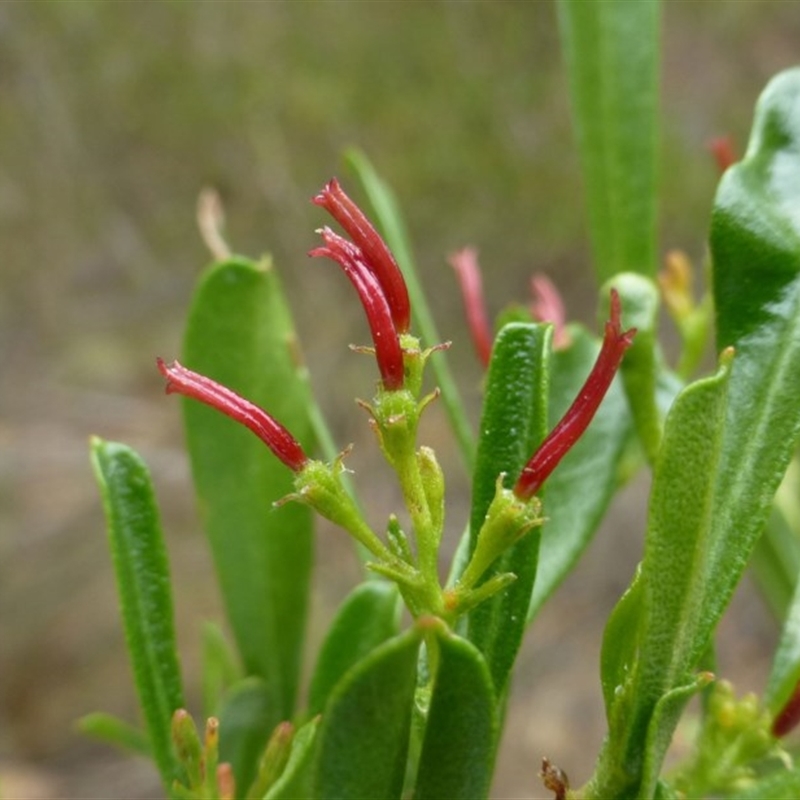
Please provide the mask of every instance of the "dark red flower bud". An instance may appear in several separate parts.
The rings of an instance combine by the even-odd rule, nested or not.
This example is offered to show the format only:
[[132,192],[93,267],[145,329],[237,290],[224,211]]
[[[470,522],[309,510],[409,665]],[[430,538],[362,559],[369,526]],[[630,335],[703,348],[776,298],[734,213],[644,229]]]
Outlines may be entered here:
[[327,245],[310,251],[309,255],[313,257],[327,257],[339,264],[357,291],[366,313],[372,336],[376,357],[384,388],[388,390],[396,390],[402,388],[404,383],[404,369],[403,354],[391,313],[390,306],[374,273],[367,264],[358,246],[346,240],[328,228],[323,228],[320,232]]
[[491,355],[492,345],[492,336],[485,305],[480,268],[477,259],[477,249],[470,247],[465,247],[449,256],[448,260],[455,271],[461,289],[468,325],[477,355],[484,367],[488,367]]
[[606,324],[601,350],[593,368],[576,398],[561,420],[546,438],[523,469],[513,490],[514,494],[523,499],[528,499],[536,493],[564,456],[578,440],[591,422],[619,367],[624,353],[631,344],[637,330],[631,329],[623,332],[621,328],[621,308],[618,293],[612,288],[610,320]]
[[410,303],[407,288],[401,271],[389,248],[361,210],[343,190],[334,177],[311,202],[326,209],[350,236],[363,255],[363,259],[377,280],[388,303],[396,331],[401,334],[408,332],[410,325]]
[[197,400],[220,411],[248,428],[257,435],[284,464],[295,472],[300,471],[309,461],[301,446],[287,430],[270,415],[262,409],[226,387],[198,373],[191,371],[175,361],[168,365],[160,358],[157,358],[157,366],[162,375],[167,379],[166,392],[180,394]]

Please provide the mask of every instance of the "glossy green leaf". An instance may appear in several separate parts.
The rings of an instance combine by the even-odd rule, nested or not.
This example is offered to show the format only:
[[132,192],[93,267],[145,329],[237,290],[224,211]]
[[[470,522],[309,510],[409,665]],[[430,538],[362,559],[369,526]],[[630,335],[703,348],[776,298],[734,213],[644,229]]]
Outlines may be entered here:
[[596,270],[601,282],[620,272],[634,272],[654,276],[656,269],[656,218],[659,26],[659,3],[655,0],[584,2],[576,0],[559,0],[558,7],[562,43],[568,70],[574,120],[581,157]]
[[[184,403],[185,422],[195,484],[229,620],[247,673],[261,677],[270,691],[271,727],[292,716],[300,669],[311,563],[311,511],[295,502],[276,508],[272,504],[292,491],[292,474],[252,433],[216,411],[189,399]],[[306,410],[307,386],[299,377],[292,350],[294,333],[275,270],[267,258],[258,264],[242,259],[233,259],[213,266],[201,279],[192,304],[184,344],[184,365],[228,386],[269,411],[308,447],[311,428]]]
[[77,721],[77,728],[81,733],[97,741],[114,746],[131,753],[152,759],[152,751],[146,734],[138,728],[113,715],[101,712],[96,712],[84,716]]
[[234,655],[231,651],[223,633],[219,626],[211,622],[205,622],[203,626],[202,641],[202,679],[203,711],[206,718],[218,715],[220,703],[224,692],[244,677]]
[[320,720],[317,716],[298,730],[293,739],[289,759],[281,776],[265,795],[264,800],[302,800],[313,797],[313,772],[316,738]]
[[[619,484],[620,464],[632,432],[632,423],[625,394],[619,380],[615,380],[588,428],[552,474],[545,487],[544,508],[545,523],[542,529],[538,569],[528,616],[530,621],[570,570],[591,540]],[[551,430],[576,397],[592,367],[599,351],[599,342],[582,327],[572,325],[570,329],[571,343],[567,348],[555,351],[551,357],[549,400],[549,426]]]
[[220,729],[219,757],[221,762],[227,762],[232,765],[238,793],[244,797],[256,775],[259,761],[275,726],[272,722],[274,712],[272,694],[264,681],[256,677],[248,677],[239,682],[228,691],[222,701],[219,715]]
[[[397,203],[391,189],[378,174],[364,153],[352,147],[345,152],[345,159],[356,174],[374,210],[378,226],[402,270],[408,288],[415,324],[419,329],[424,346],[437,345],[443,341],[438,332],[420,280],[418,276],[404,222]],[[471,426],[444,353],[436,352],[431,355],[430,360],[449,420],[457,439],[464,463],[468,471],[472,469],[475,456],[475,444]]]
[[443,625],[437,630],[438,664],[416,781],[415,800],[477,800],[488,796],[494,762],[497,728],[496,700],[490,673],[481,653],[468,641],[452,634]]
[[347,671],[379,645],[398,634],[401,606],[399,592],[396,585],[381,581],[371,581],[357,587],[344,602],[329,629],[319,655],[309,692],[309,714],[321,713],[332,690]]
[[[472,492],[472,505],[470,519],[471,541],[470,552],[474,551],[478,534],[494,494],[497,477],[505,472],[505,485],[510,488],[515,482],[525,464],[547,432],[547,401],[551,329],[549,325],[513,323],[504,327],[496,338],[488,372]],[[484,576],[484,581],[499,573],[514,573],[518,578],[510,587],[474,609],[469,616],[468,637],[483,654],[488,665],[498,694],[502,692],[522,640],[536,574],[540,534],[538,528],[527,535],[496,561]]]
[[[658,705],[668,694],[693,683],[693,670],[706,649],[719,618],[708,594],[716,570],[730,570],[741,557],[734,542],[728,540],[723,563],[715,561],[723,544],[718,537],[728,534],[714,526],[716,477],[721,454],[727,406],[731,355],[726,354],[716,375],[692,384],[678,396],[666,420],[662,448],[655,469],[650,504],[647,536],[640,578],[643,604],[639,621],[639,654],[630,678],[616,690],[609,721],[609,737],[598,767],[599,796],[610,798],[635,794],[641,787],[645,760],[653,768],[664,754],[646,750],[646,745],[662,747],[671,732],[651,727]],[[663,721],[666,728],[677,720],[673,714],[664,714]]]
[[417,663],[421,631],[416,627],[382,644],[354,666],[337,685],[326,705],[320,726],[314,785],[314,797],[333,800],[348,800],[381,798],[387,800],[401,797],[409,740],[411,715],[416,685]]
[[105,441],[95,437],[91,443],[92,464],[103,498],[110,548],[113,560],[127,644],[139,700],[145,719],[149,742],[164,785],[168,788],[179,775],[179,767],[173,755],[170,731],[173,712],[184,705],[174,627],[169,565],[151,480],[146,465],[133,450],[121,444]]
[[[797,401],[800,370],[800,218],[797,214],[800,193],[800,97],[800,69],[783,72],[771,81],[758,102],[750,141],[743,161],[726,171],[716,197],[712,221],[711,239],[718,347],[735,346],[726,432],[715,500],[715,526],[721,530],[720,543],[735,538],[738,556],[732,577],[737,577],[770,515],[772,500],[796,448],[800,434],[800,405]],[[725,608],[735,582],[720,570],[709,589],[716,608]],[[715,554],[715,561],[722,565],[722,554]]]

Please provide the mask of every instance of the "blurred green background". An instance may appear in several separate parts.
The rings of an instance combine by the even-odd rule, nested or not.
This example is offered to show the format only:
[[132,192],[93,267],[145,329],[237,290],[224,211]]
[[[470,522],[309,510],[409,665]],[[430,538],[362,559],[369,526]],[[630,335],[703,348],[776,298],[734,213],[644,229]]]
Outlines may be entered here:
[[[553,2],[304,2],[28,2],[0,4],[0,685],[0,793],[6,797],[157,797],[159,787],[147,767],[84,741],[71,730],[74,718],[99,708],[135,718],[135,705],[116,609],[100,506],[88,465],[87,435],[123,440],[140,450],[153,468],[173,562],[180,643],[188,682],[195,687],[200,620],[219,617],[218,597],[193,508],[176,401],[164,399],[153,358],[177,355],[182,322],[194,280],[209,258],[195,230],[195,200],[202,186],[216,186],[226,206],[229,239],[239,253],[272,252],[293,304],[316,389],[341,444],[365,440],[353,461],[363,496],[378,520],[397,502],[351,397],[370,394],[375,368],[345,348],[368,337],[351,288],[333,266],[305,258],[323,217],[308,199],[333,173],[354,187],[340,160],[343,147],[361,146],[398,193],[443,338],[456,341],[450,355],[475,418],[480,394],[480,371],[469,348],[447,252],[469,242],[480,248],[490,309],[525,298],[531,272],[546,271],[566,295],[570,316],[592,322],[595,303],[579,174]],[[661,249],[680,246],[700,263],[717,173],[705,147],[709,138],[727,132],[743,150],[756,97],[772,73],[795,63],[800,53],[800,8],[795,2],[669,1],[664,7]],[[535,774],[543,754],[567,770],[576,785],[587,778],[604,729],[596,665],[603,619],[632,575],[643,525],[646,482],[626,490],[587,557],[538,622],[521,657],[494,797],[546,797]],[[731,646],[722,666],[746,688],[760,689],[764,650],[776,633],[760,605],[745,594],[736,622],[726,623]],[[358,577],[357,567],[343,536],[321,528],[309,657],[335,604]],[[434,416],[426,432],[449,471],[449,545],[463,525],[466,484],[450,438]]]

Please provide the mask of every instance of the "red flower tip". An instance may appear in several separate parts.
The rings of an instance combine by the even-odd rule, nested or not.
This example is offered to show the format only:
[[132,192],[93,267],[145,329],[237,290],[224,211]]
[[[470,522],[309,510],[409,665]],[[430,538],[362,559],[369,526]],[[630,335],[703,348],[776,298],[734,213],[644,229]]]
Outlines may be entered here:
[[477,257],[477,250],[472,247],[466,247],[451,254],[447,259],[455,271],[461,290],[469,328],[477,355],[484,367],[488,367],[492,348],[492,336],[485,305],[480,268]]
[[708,141],[707,148],[711,153],[715,160],[720,173],[723,173],[737,161],[734,144],[731,136],[719,136]]
[[207,377],[186,368],[176,361],[166,364],[161,358],[157,358],[158,369],[167,380],[166,393],[177,393],[197,400],[219,411],[245,426],[255,433],[286,466],[297,472],[307,464],[308,458],[300,445],[288,431],[270,415],[262,409],[231,390]]
[[617,290],[611,289],[610,320],[606,323],[604,336],[600,352],[594,366],[575,400],[560,421],[545,439],[523,469],[513,490],[520,499],[528,499],[536,493],[568,451],[572,448],[591,422],[619,367],[625,352],[632,343],[637,329],[621,330],[621,304]]
[[377,362],[385,390],[397,390],[403,387],[405,377],[403,355],[398,336],[387,299],[383,292],[376,276],[364,260],[361,250],[354,244],[346,240],[328,228],[324,228],[319,231],[326,245],[312,250],[308,254],[313,257],[327,257],[338,263],[357,291],[366,313],[372,336]]
[[363,259],[376,278],[388,303],[396,330],[401,334],[408,332],[410,325],[410,303],[407,288],[401,271],[388,247],[376,230],[355,202],[344,192],[336,178],[332,178],[319,194],[312,198],[313,203],[324,208],[344,229],[362,253]]

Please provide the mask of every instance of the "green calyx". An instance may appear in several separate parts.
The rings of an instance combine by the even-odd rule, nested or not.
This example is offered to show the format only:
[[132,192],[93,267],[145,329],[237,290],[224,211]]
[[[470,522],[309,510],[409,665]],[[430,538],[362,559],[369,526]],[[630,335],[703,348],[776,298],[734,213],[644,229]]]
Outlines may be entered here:
[[463,602],[484,573],[499,556],[534,528],[543,524],[544,520],[541,514],[541,503],[537,497],[522,499],[503,486],[503,474],[497,478],[495,495],[489,507],[483,524],[478,535],[477,544],[472,557],[460,579],[452,591],[463,596],[459,602]]

